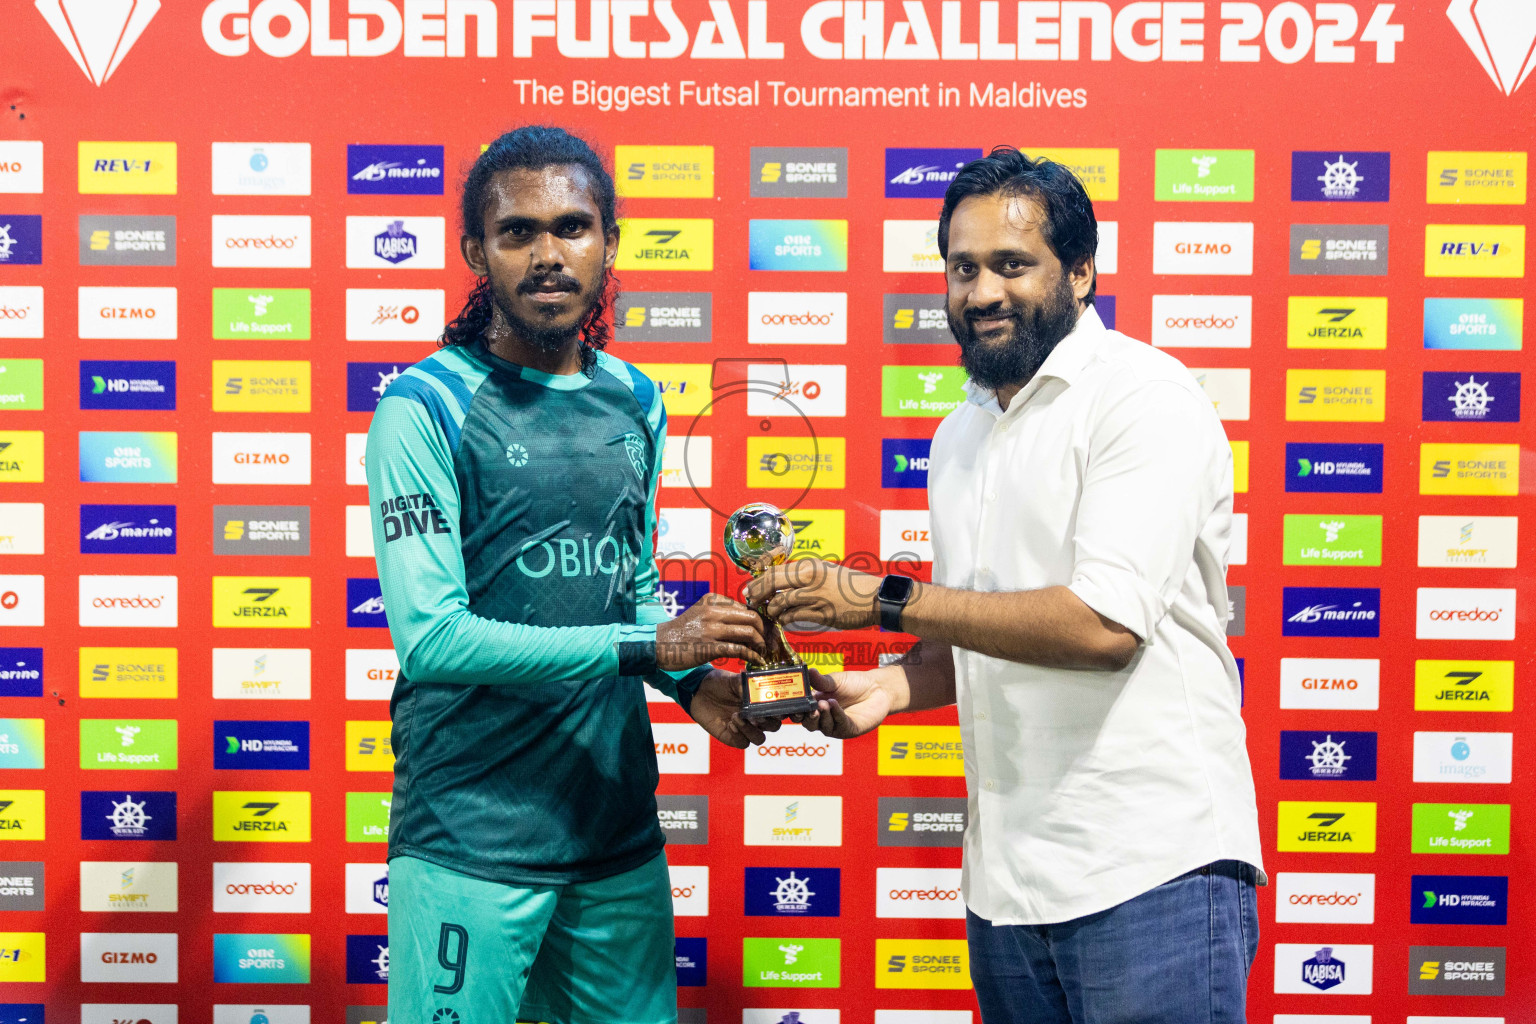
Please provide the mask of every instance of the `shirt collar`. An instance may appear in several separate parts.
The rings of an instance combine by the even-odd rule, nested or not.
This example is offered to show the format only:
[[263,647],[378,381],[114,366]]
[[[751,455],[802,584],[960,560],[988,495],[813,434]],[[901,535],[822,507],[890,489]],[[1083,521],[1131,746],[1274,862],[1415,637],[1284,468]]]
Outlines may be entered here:
[[[1054,348],[1040,368],[1010,404],[1010,410],[1017,408],[1035,392],[1044,378],[1057,378],[1071,385],[1096,352],[1099,340],[1107,330],[1094,307],[1090,305],[1081,314],[1074,329]],[[968,401],[998,416],[1004,414],[994,391],[976,384],[968,380],[964,386]]]

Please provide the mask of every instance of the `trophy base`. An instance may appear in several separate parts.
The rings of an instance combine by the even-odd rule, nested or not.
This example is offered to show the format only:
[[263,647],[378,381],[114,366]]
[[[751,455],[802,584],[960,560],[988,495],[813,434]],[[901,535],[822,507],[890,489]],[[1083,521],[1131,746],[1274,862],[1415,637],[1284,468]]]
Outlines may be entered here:
[[745,670],[741,674],[742,695],[741,714],[749,719],[782,718],[816,710],[817,704],[809,683],[809,674],[805,665],[790,665]]

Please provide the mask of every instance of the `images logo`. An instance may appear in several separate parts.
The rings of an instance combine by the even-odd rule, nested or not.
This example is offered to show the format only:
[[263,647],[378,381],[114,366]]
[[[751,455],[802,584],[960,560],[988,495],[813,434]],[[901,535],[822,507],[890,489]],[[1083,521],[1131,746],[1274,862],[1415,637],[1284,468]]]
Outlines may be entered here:
[[311,948],[309,934],[214,934],[214,982],[219,983],[306,983],[310,981]]
[[214,576],[212,583],[212,624],[217,627],[308,629],[311,624],[310,578],[304,577]]
[[615,270],[657,270],[708,271],[713,269],[713,220],[706,218],[621,218],[620,223],[620,244]]
[[1508,899],[1508,876],[1414,875],[1411,881],[1410,906],[1410,922],[1416,924],[1506,925],[1507,921]]
[[931,439],[897,439],[887,438],[882,440],[881,486],[892,488],[927,488]]
[[1314,637],[1378,637],[1380,628],[1380,588],[1334,588],[1284,587],[1283,592],[1283,618],[1282,635]]
[[1252,275],[1254,225],[1250,222],[1173,222],[1159,221],[1154,223],[1153,256],[1153,273],[1161,275],[1210,275],[1247,276]]
[[1152,342],[1158,348],[1188,347],[1197,348],[1247,348],[1251,346],[1253,321],[1251,296],[1154,295],[1152,301]]
[[82,719],[79,726],[80,742],[80,768],[85,769],[174,770],[178,767],[177,720],[121,719]]
[[1382,493],[1383,448],[1382,444],[1317,444],[1287,443],[1286,448],[1286,491],[1313,493]]
[[1206,150],[1158,149],[1156,153],[1155,199],[1161,201],[1197,201],[1252,202],[1254,193],[1254,154],[1252,150]]
[[173,142],[104,142],[82,141],[78,143],[78,191],[82,194],[155,194],[174,195],[177,191],[177,145]]
[[1275,918],[1276,922],[1374,924],[1375,874],[1353,873],[1348,874],[1281,872],[1276,875]]
[[883,271],[890,273],[943,273],[944,261],[938,250],[937,237],[937,220],[884,220],[883,225]]
[[1291,201],[1386,202],[1390,197],[1390,152],[1320,151],[1296,151],[1292,153],[1291,172]]
[[28,647],[0,647],[0,696],[11,697],[42,697],[44,688],[43,649]]
[[847,267],[847,220],[762,220],[752,219],[749,224],[749,268],[755,270],[784,271],[845,271]]
[[176,554],[176,505],[81,505],[80,510],[80,551],[84,554]]
[[876,989],[970,989],[972,985],[969,970],[969,951],[965,940],[876,939]]
[[[1451,0],[1446,15],[1495,84],[1506,96],[1512,95],[1536,67],[1536,57],[1531,50],[1536,37],[1536,22],[1531,21],[1529,8],[1512,0],[1501,3],[1487,0]],[[1496,50],[1490,41],[1501,43]]]
[[1387,344],[1387,299],[1366,297],[1321,297],[1293,296],[1288,298],[1287,344],[1288,348],[1333,349],[1385,349]]
[[347,194],[443,195],[444,147],[428,145],[362,145],[350,144],[347,148]]
[[80,69],[93,84],[100,87],[112,76],[161,7],[159,0],[145,0],[109,10],[78,0],[35,0],[35,6]]
[[767,147],[752,147],[750,153],[751,197],[844,198],[847,194],[848,152],[846,148]]
[[215,195],[289,195],[308,196],[311,191],[311,147],[309,143],[247,143],[213,142],[212,147],[212,173],[211,192]]
[[308,288],[214,288],[213,293],[213,339],[245,340],[252,338],[274,338],[304,340],[310,339],[311,294]]
[[177,336],[177,289],[173,287],[82,287],[77,291],[78,335],[83,339],[174,340]]
[[1385,370],[1330,370],[1288,369],[1286,373],[1286,420],[1291,421],[1316,422],[1382,422],[1385,418]]
[[1512,444],[1457,444],[1423,443],[1420,447],[1419,494],[1483,495],[1514,495],[1519,493],[1519,446]]
[[1525,270],[1525,225],[1512,225],[1427,224],[1425,228],[1425,277],[1490,278],[1523,278]]
[[840,913],[840,894],[841,872],[836,868],[769,868],[747,867],[745,871],[744,912],[746,916],[797,917],[838,917]]
[[1524,305],[1522,299],[1440,299],[1426,298],[1424,308],[1424,348],[1431,349],[1517,351],[1521,349]]
[[1512,733],[1436,732],[1415,732],[1414,737],[1414,761],[1413,778],[1414,782],[1508,784],[1512,775]]
[[438,338],[445,320],[445,295],[442,289],[350,289],[346,289],[346,338],[352,341],[429,341]]
[[349,216],[346,220],[346,267],[362,269],[443,269],[445,265],[445,221],[443,217],[387,217]]
[[1292,224],[1290,228],[1290,274],[1297,275],[1383,275],[1388,274],[1389,242],[1389,227],[1383,225]]
[[1281,731],[1280,779],[1375,781],[1377,760],[1377,734],[1373,732],[1327,732]]
[[1450,853],[1503,855],[1509,853],[1510,809],[1508,804],[1415,804],[1412,809],[1412,853]]
[[968,819],[967,804],[965,798],[930,798],[880,797],[878,801],[878,843],[884,846],[961,847]]
[[1382,516],[1319,515],[1287,514],[1284,518],[1283,565],[1354,565],[1377,566],[1381,565]]
[[228,791],[213,791],[213,837],[215,841],[278,842],[309,842],[311,837],[311,809],[310,792]]
[[178,652],[176,648],[134,647],[82,647],[79,651],[79,685],[81,698],[136,699],[173,699],[177,696],[178,680]]
[[80,408],[90,410],[174,410],[176,406],[176,365],[174,361],[112,361],[84,360],[79,363],[80,383]]
[[1501,996],[1505,993],[1506,947],[1469,947],[1411,946],[1410,951],[1408,990],[1410,994],[1431,994]]
[[309,766],[309,721],[230,721],[213,722],[215,769],[287,770],[307,770]]
[[41,215],[12,215],[0,214],[0,266],[11,265],[36,265],[42,263]]
[[[621,295],[615,302],[614,322],[621,340],[628,342],[709,342],[712,338],[712,294],[708,292],[629,292]],[[749,312],[749,333],[752,327],[752,320]]]
[[878,735],[879,754],[878,774],[909,776],[964,776],[964,761],[959,726],[911,726],[881,725]]
[[743,987],[805,988],[840,988],[840,938],[755,938],[743,938]]
[[927,919],[965,919],[965,908],[961,891],[961,869],[901,868],[877,868],[876,916],[882,918]]
[[1426,201],[1431,204],[1508,205],[1525,205],[1527,192],[1527,154],[1523,152],[1491,152],[1429,151],[1428,158]]
[[964,164],[982,157],[981,149],[887,148],[885,152],[885,194],[887,198],[909,197],[916,198],[941,198]]
[[1508,712],[1513,710],[1514,662],[1508,661],[1417,660],[1415,664],[1415,710],[1434,710]]
[[709,198],[714,196],[714,150],[712,146],[643,146],[617,145],[615,149],[616,189],[619,196],[653,198]]

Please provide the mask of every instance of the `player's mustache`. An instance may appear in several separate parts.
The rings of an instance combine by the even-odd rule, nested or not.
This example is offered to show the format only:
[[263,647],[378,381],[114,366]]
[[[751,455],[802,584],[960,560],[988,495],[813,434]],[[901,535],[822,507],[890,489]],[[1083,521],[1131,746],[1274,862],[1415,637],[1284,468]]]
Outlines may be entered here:
[[579,281],[572,276],[561,274],[547,274],[525,278],[518,286],[517,291],[521,294],[526,294],[552,287],[561,290],[569,291],[578,295],[582,289]]
[[1014,307],[1007,307],[998,304],[983,308],[967,308],[962,315],[968,325],[973,325],[978,320],[984,318],[992,318],[1003,316],[1016,320],[1021,318],[1022,310]]

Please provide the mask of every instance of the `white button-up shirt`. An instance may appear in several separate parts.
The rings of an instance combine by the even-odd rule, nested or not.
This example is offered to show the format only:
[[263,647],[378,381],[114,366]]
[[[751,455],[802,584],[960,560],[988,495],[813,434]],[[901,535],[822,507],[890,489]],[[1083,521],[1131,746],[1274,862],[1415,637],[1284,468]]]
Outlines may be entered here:
[[1224,640],[1229,611],[1225,572],[1232,523],[1233,473],[1230,446],[1210,401],[1185,366],[1167,354],[1107,329],[1091,306],[1004,412],[992,392],[970,384],[967,401],[943,420],[932,443],[929,483],[935,583],[978,591],[1013,591],[1065,585],[1091,608],[1135,633],[1142,643],[1129,665],[1119,672],[1062,669],[1020,664],[955,648],[957,697],[969,798],[963,880],[965,902],[977,915],[998,924],[1052,924],[1107,909],[1205,863],[1232,858],[1262,868],[1255,795],[1241,716],[1238,668]]

